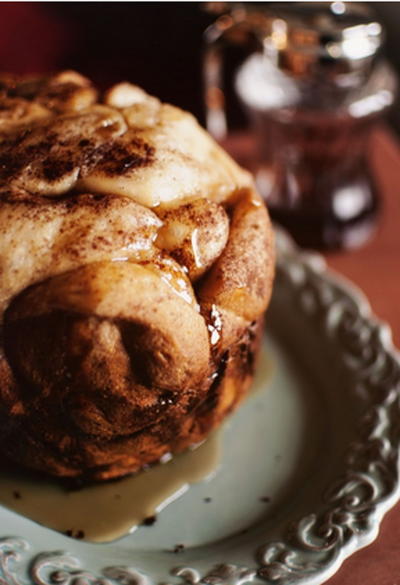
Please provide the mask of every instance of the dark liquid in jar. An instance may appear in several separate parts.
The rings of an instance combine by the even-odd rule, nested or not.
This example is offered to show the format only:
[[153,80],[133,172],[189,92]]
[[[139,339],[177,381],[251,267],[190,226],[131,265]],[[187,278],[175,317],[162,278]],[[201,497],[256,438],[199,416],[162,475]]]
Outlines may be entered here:
[[328,112],[292,113],[285,119],[284,112],[275,112],[269,115],[265,113],[257,116],[256,124],[261,163],[256,175],[259,188],[266,200],[273,219],[288,229],[294,238],[300,245],[317,248],[337,248],[361,245],[370,235],[374,228],[378,207],[377,193],[368,163],[367,154],[371,130],[371,119],[355,119],[350,116],[336,116]]

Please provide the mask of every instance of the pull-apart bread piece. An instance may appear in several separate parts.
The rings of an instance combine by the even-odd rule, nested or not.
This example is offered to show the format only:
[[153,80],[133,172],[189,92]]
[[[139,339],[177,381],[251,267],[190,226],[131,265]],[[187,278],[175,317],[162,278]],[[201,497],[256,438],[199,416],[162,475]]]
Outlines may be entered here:
[[13,462],[57,476],[102,480],[134,472],[172,452],[177,452],[204,439],[240,401],[251,382],[264,311],[270,298],[274,268],[273,238],[267,212],[248,174],[236,165],[197,123],[191,115],[150,96],[138,87],[123,82],[111,89],[100,100],[89,81],[73,71],[43,79],[0,77],[0,451]]

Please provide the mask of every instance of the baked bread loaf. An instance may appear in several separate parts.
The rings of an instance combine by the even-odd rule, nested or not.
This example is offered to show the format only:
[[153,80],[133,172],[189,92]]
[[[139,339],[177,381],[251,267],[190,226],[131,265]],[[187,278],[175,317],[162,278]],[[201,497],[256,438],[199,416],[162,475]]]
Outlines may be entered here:
[[177,452],[203,440],[239,402],[251,382],[263,314],[270,298],[274,268],[273,238],[267,212],[247,172],[238,167],[189,114],[146,94],[141,88],[123,82],[109,90],[100,101],[89,80],[70,70],[45,79],[0,77],[0,451],[16,463],[57,476],[100,481],[133,472],[171,452]]

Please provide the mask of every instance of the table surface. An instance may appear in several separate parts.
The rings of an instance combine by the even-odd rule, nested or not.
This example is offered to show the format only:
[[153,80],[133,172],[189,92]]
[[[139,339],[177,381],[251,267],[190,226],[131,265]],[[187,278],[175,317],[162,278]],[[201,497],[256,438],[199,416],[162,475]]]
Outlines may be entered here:
[[[326,256],[329,266],[349,278],[363,290],[369,300],[375,314],[391,326],[395,346],[400,347],[400,162],[400,147],[393,136],[386,131],[379,131],[374,138],[371,147],[371,161],[383,203],[382,210],[374,237],[363,247],[357,250],[338,253]],[[372,544],[348,559],[336,575],[328,581],[328,585],[400,585],[400,503],[389,512],[383,521],[378,539]]]
[[[348,278],[362,290],[369,300],[373,310],[379,319],[389,323],[392,330],[394,343],[400,348],[400,163],[400,146],[394,136],[386,129],[379,129],[375,134],[371,143],[370,159],[382,201],[382,208],[374,235],[366,245],[355,250],[325,254],[328,266]],[[347,559],[336,575],[328,581],[326,585],[400,585],[400,503],[386,515],[382,523],[379,536],[376,541]],[[229,140],[225,145],[232,155],[245,164],[248,160],[252,147],[251,141],[241,136]]]

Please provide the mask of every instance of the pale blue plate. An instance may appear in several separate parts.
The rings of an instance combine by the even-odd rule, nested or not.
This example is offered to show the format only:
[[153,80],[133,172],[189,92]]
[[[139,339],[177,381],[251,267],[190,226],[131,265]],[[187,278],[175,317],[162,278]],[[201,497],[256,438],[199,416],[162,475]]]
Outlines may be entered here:
[[[400,414],[399,410],[400,362],[391,344],[389,329],[371,318],[368,304],[352,287],[327,273],[320,257],[301,255],[282,239],[278,273],[273,301],[268,313],[264,348],[273,364],[272,376],[257,381],[262,388],[250,397],[224,427],[221,466],[213,479],[196,484],[159,514],[157,524],[143,528],[111,544],[91,544],[69,538],[37,524],[4,508],[0,508],[0,585],[20,585],[34,582],[38,585],[69,585],[102,584],[140,585],[179,584],[238,585],[248,583],[265,583],[285,585],[294,581],[310,585],[323,582],[337,570],[343,559],[375,538],[381,517],[399,498],[399,474]],[[177,543],[185,545],[181,553],[172,552]]]

